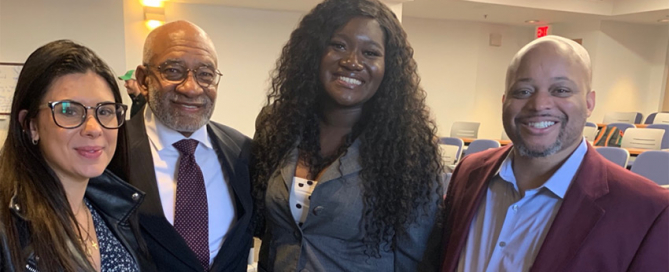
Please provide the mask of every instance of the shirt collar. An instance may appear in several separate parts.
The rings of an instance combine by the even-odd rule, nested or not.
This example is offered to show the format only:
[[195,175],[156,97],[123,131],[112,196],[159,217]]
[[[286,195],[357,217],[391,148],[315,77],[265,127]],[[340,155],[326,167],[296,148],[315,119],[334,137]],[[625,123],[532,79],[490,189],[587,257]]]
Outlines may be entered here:
[[[540,187],[535,190],[537,190],[545,187],[559,197],[563,199],[582,162],[587,150],[587,146],[585,138],[583,138],[582,142],[555,173]],[[512,184],[517,192],[519,191],[513,170],[512,164],[513,158],[513,152],[509,152],[507,156],[498,170],[498,174],[503,180]]]
[[177,131],[169,128],[156,118],[149,106],[145,107],[144,117],[146,130],[149,140],[157,150],[159,152],[166,147],[172,147],[172,144],[184,139],[192,139],[196,140],[206,148],[211,149],[212,145],[206,129],[206,125],[201,127],[193,133],[190,137],[186,137]]

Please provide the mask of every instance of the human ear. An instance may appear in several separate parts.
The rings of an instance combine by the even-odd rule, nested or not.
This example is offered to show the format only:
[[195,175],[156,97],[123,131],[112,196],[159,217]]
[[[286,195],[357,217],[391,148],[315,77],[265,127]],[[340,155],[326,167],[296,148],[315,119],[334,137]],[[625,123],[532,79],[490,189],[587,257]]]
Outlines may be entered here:
[[143,65],[138,65],[135,71],[135,75],[137,83],[137,87],[143,96],[148,97],[148,78],[147,67]]
[[586,98],[587,116],[589,117],[594,109],[596,102],[596,96],[595,91],[591,91],[586,94]]
[[18,120],[21,125],[23,130],[26,131],[27,128],[29,132],[29,138],[35,143],[40,140],[39,139],[39,135],[36,122],[32,120],[28,120],[28,128],[24,127],[24,122],[27,116],[28,112],[28,110],[24,109],[19,112],[18,116]]

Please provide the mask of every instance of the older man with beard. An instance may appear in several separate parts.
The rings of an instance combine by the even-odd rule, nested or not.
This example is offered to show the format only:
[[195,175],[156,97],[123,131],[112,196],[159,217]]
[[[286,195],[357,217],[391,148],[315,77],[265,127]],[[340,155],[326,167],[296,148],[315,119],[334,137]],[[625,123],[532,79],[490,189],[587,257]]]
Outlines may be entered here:
[[[248,171],[248,160],[250,139],[232,128],[210,121],[213,112],[220,78],[215,48],[209,36],[196,25],[185,21],[176,21],[157,28],[148,35],[144,45],[143,64],[137,67],[136,76],[142,94],[147,97],[148,106],[127,123],[128,137],[128,172],[115,171],[147,194],[139,210],[139,219],[142,234],[159,271],[246,271],[248,254],[252,242],[251,219],[253,210]],[[123,156],[117,156],[113,169],[123,169]]]
[[503,99],[503,125],[514,145],[466,156],[454,171],[445,202],[445,223],[443,271],[669,271],[669,191],[604,159],[584,139],[582,135],[586,119],[594,109],[595,95],[591,88],[591,61],[585,49],[573,41],[558,36],[549,36],[533,41],[521,49],[513,59],[507,71],[506,90]]

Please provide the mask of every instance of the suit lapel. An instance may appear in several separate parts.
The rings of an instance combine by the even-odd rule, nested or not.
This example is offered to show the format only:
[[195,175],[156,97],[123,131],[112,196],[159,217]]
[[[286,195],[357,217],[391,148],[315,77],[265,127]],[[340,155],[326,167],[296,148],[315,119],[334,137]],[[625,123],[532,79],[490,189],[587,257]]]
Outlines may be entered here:
[[360,140],[358,137],[351,145],[347,150],[345,154],[333,162],[319,178],[319,184],[321,184],[338,178],[347,176],[354,173],[359,172],[362,168],[359,161],[359,152]]
[[[358,172],[362,169],[359,160],[359,150],[360,140],[356,139],[347,150],[346,153],[333,162],[318,179],[319,185],[329,181]],[[286,161],[281,168],[280,173],[283,179],[287,189],[289,192],[292,185],[292,180],[295,174],[297,165],[299,152],[297,146],[295,146],[286,157]]]
[[292,185],[292,180],[294,176],[296,170],[298,159],[299,152],[297,146],[294,146],[291,150],[281,168],[280,173],[285,185],[288,192],[289,192]]
[[588,144],[588,150],[572,184],[566,194],[562,204],[534,262],[533,271],[565,271],[569,266],[570,262],[577,253],[593,228],[604,214],[605,210],[596,203],[597,199],[608,193],[607,173],[604,166],[602,157]]
[[173,254],[177,258],[194,269],[201,270],[199,262],[186,243],[164,216],[156,179],[151,149],[144,122],[144,115],[140,113],[134,116],[127,124],[129,151],[129,167],[130,171],[128,181],[139,189],[145,192],[146,196],[139,209],[140,224],[144,231],[144,235],[149,235],[163,247]]
[[152,154],[148,137],[145,130],[143,114],[136,114],[127,124],[129,151],[129,165],[130,171],[128,180],[132,185],[147,193],[144,201],[140,207],[141,212],[164,216],[156,180]]
[[[455,271],[457,267],[461,252],[467,240],[472,220],[478,210],[482,200],[486,193],[488,185],[508,153],[511,147],[507,147],[501,149],[485,161],[470,172],[469,176],[463,177],[459,177],[457,169],[454,175],[458,182],[465,182],[463,191],[447,192],[447,194],[453,194],[453,201],[454,205],[447,209],[447,222],[452,222],[445,230],[446,253],[444,258],[446,266],[443,271]],[[445,204],[449,207],[449,202]]]
[[241,147],[221,129],[215,125],[210,124],[206,127],[225,177],[235,196],[237,221],[227,233],[224,243],[211,264],[210,271],[223,271],[227,269],[239,253],[241,248],[246,248],[248,245],[243,241],[247,238],[247,228],[253,209],[253,201],[251,197],[251,187],[248,171],[248,158],[241,158],[240,155],[245,147]]

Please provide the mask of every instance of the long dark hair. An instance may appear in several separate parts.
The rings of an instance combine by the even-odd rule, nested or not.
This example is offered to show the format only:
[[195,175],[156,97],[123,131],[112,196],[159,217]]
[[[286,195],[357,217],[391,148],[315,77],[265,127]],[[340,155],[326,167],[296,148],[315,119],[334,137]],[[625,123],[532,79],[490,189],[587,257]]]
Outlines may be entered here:
[[[77,242],[82,232],[74,230],[76,220],[66,197],[64,188],[55,173],[47,164],[38,146],[31,143],[29,124],[30,120],[36,117],[43,98],[52,83],[58,78],[67,74],[93,72],[102,77],[112,90],[115,102],[122,103],[121,94],[112,71],[94,52],[83,46],[67,40],[59,40],[47,44],[39,48],[28,57],[19,76],[12,104],[7,138],[0,154],[0,206],[0,220],[5,224],[12,263],[21,268],[25,263],[22,248],[25,239],[26,229],[35,255],[39,256],[38,267],[40,271],[72,271],[91,270],[92,266],[88,261],[81,245]],[[125,130],[123,126],[118,132],[116,153],[126,150]],[[22,219],[17,218],[7,207],[12,200],[19,205]],[[28,110],[23,122],[19,122],[19,113],[23,110]]]
[[385,33],[385,73],[376,95],[364,104],[362,115],[345,144],[349,144],[355,138],[360,140],[360,156],[363,197],[365,206],[364,217],[366,252],[369,256],[379,256],[380,245],[385,242],[394,248],[396,239],[406,234],[407,227],[417,221],[418,216],[426,215],[427,208],[440,192],[439,174],[442,168],[436,139],[436,129],[425,104],[425,92],[420,87],[412,49],[398,20],[388,7],[376,0],[325,0],[304,17],[284,47],[272,77],[272,87],[267,98],[267,106],[259,118],[253,151],[256,162],[253,168],[254,194],[260,213],[264,208],[264,198],[269,178],[284,161],[285,154],[299,142],[300,154],[307,154],[306,162],[313,169],[320,155],[319,128],[319,98],[325,91],[319,79],[319,69],[322,55],[334,32],[345,25],[352,18],[361,16],[376,19]]

